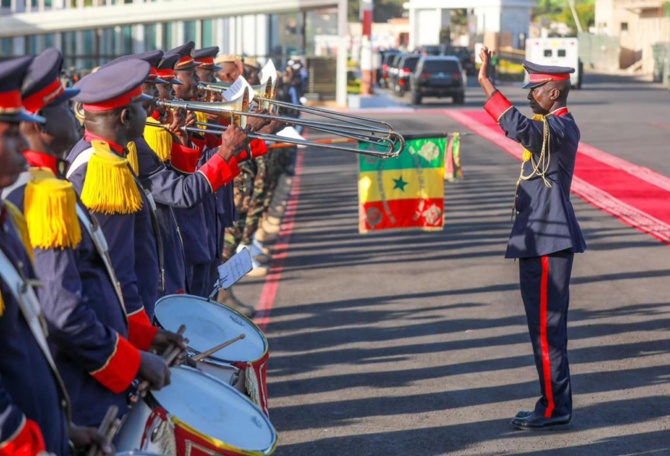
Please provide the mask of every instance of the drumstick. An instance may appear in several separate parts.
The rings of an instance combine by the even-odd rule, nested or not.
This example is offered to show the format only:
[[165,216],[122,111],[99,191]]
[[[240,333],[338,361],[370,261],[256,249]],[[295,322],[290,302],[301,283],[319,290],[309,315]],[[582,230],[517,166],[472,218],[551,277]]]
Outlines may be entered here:
[[209,349],[197,355],[192,358],[196,362],[201,360],[226,347],[236,342],[245,338],[247,336],[243,333],[238,336]]
[[[109,431],[113,426],[115,420],[118,413],[118,407],[112,404],[108,409],[101,423],[98,428],[98,432],[106,437]],[[87,456],[98,456],[100,449],[97,444],[93,444],[88,451]]]
[[[175,348],[175,344],[173,343],[169,343],[163,353],[163,357],[167,360],[170,356],[172,352]],[[177,333],[175,334],[182,335],[183,335],[186,329],[186,326],[182,324],[178,329]],[[168,362],[168,365],[172,363]]]
[[[176,358],[182,349],[173,343],[169,343],[162,355],[163,358],[169,366]],[[147,380],[143,380],[138,386],[137,390],[140,395],[144,396],[150,385]],[[181,324],[177,332],[178,335],[183,335],[186,329],[186,325]]]

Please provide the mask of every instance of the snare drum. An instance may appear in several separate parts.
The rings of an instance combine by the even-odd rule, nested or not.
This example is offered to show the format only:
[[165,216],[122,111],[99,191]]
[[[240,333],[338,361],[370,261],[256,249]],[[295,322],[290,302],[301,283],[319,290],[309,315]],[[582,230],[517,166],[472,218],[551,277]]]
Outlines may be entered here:
[[168,456],[230,456],[234,455],[255,456],[269,455],[274,452],[277,442],[276,431],[269,420],[258,407],[232,387],[211,376],[191,368],[182,366],[172,369],[171,384],[160,391],[152,391],[132,409],[115,442],[116,447],[121,450],[136,448],[140,451],[151,451]]
[[[201,353],[215,346],[240,335],[245,334],[244,338],[206,358],[197,367],[229,384],[235,385],[235,378],[242,377],[244,388],[249,396],[267,415],[268,411],[266,378],[267,362],[269,356],[267,339],[259,328],[245,316],[235,310],[215,302],[197,296],[180,294],[166,296],[156,301],[154,318],[159,326],[170,331],[177,331],[180,325],[184,324],[187,328],[185,336],[189,339],[189,347],[193,353]],[[236,385],[241,390],[242,381]],[[237,369],[242,370],[238,374]]]

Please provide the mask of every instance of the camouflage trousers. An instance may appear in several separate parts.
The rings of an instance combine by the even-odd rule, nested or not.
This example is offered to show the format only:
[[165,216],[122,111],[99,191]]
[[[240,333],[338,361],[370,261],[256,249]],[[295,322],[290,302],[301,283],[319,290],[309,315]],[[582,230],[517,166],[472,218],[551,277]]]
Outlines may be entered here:
[[222,256],[224,262],[233,256],[242,239],[246,223],[247,215],[254,190],[254,186],[256,171],[254,164],[247,162],[243,162],[239,164],[240,170],[240,174],[233,180],[234,202],[238,216],[232,227],[225,228],[224,233],[224,246]]
[[245,224],[240,243],[247,245],[252,242],[254,234],[258,228],[261,217],[264,211],[264,202],[269,189],[269,173],[271,169],[271,164],[272,160],[268,154],[255,159],[257,170],[253,183],[252,194],[249,203]]
[[292,155],[296,153],[297,149],[295,148],[282,148],[272,152],[268,155],[270,158],[270,164],[268,176],[268,187],[263,204],[263,210],[264,212],[268,210],[272,202],[277,185],[281,176],[287,173],[291,165],[292,159]]

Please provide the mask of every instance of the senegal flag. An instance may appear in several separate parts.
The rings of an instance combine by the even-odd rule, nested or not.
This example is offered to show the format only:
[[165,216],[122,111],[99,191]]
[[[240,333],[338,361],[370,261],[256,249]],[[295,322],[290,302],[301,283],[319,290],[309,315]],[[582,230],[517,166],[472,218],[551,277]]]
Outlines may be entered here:
[[[406,148],[397,158],[381,159],[361,154],[359,161],[359,233],[365,233],[372,231],[394,229],[408,229],[441,230],[443,226],[444,200],[445,138],[407,140]],[[369,149],[368,144],[362,143],[360,149]]]

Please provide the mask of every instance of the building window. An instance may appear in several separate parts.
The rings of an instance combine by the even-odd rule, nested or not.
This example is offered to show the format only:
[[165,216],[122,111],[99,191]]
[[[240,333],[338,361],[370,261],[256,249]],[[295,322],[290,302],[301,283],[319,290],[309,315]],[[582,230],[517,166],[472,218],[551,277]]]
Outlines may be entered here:
[[566,57],[566,50],[564,49],[560,49],[556,52],[558,52],[558,57]]
[[166,49],[170,49],[174,47],[172,43],[173,43],[173,23],[165,23],[163,27],[162,26],[163,32],[163,47]]
[[552,57],[553,55],[553,51],[550,49],[545,49],[544,52],[544,57]]
[[0,53],[4,56],[8,56],[13,55],[13,38],[0,38]]
[[196,21],[186,21],[183,23],[184,29],[184,42],[191,41],[197,42],[196,36],[196,32],[197,28],[196,25]]
[[202,21],[202,47],[209,47],[215,45],[214,40],[214,19],[207,19]]
[[626,22],[622,22],[621,25],[621,30],[622,32],[627,31],[628,31],[628,23]]
[[144,45],[145,49],[156,49],[156,24],[145,24],[144,27]]
[[1,0],[0,6],[3,8],[11,8],[11,0]]

